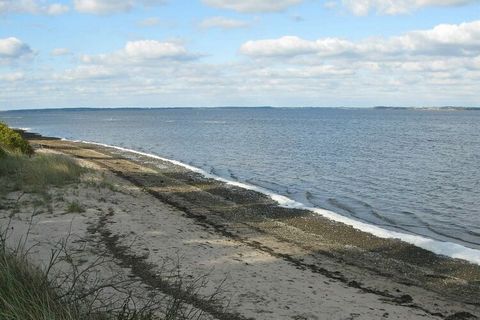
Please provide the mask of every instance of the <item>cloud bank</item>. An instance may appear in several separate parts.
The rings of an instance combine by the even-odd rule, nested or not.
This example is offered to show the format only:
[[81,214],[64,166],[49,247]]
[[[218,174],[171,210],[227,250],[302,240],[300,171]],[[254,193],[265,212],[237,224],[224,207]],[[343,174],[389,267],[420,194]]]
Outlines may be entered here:
[[23,13],[35,14],[58,15],[63,14],[69,11],[70,9],[68,6],[60,3],[47,3],[46,1],[36,0],[0,0],[0,14]]
[[277,12],[282,11],[292,6],[299,4],[303,2],[303,0],[202,0],[204,4],[213,7],[223,9],[232,10],[243,13],[256,13]]
[[360,16],[364,16],[372,12],[379,14],[395,15],[408,13],[425,7],[434,6],[443,7],[454,6],[458,6],[478,3],[478,0],[393,0],[342,0],[341,3],[343,5],[353,13]]
[[307,40],[294,36],[285,36],[277,39],[273,39],[249,41],[243,44],[240,49],[241,53],[253,57],[293,57],[303,55],[316,55],[322,57],[342,56],[347,57],[374,57],[378,59],[388,59],[400,55],[458,56],[474,56],[480,54],[480,20],[456,25],[452,24],[445,24],[439,25],[429,30],[412,31],[400,36],[388,38],[369,39],[357,42],[336,38],[326,38],[315,40]]
[[77,11],[82,13],[93,14],[111,14],[116,13],[127,12],[131,10],[136,7],[145,7],[152,6],[161,5],[165,4],[165,0],[74,0],[74,6]]
[[[34,50],[21,40],[13,37],[0,39],[0,62],[8,67],[0,72],[0,99],[30,106],[50,105],[52,96],[58,105],[96,105],[111,106],[134,105],[166,106],[259,105],[300,106],[337,106],[340,100],[343,105],[357,106],[398,103],[405,105],[454,105],[460,103],[467,105],[479,105],[478,84],[480,80],[480,20],[457,24],[441,24],[427,30],[416,30],[390,37],[368,38],[356,40],[337,38],[306,39],[292,34],[270,39],[245,41],[238,49],[240,56],[227,62],[215,62],[181,42],[149,39],[127,41],[117,49],[98,54],[70,53],[71,64],[54,69],[26,67],[16,62],[33,55]],[[70,54],[66,49],[58,48],[49,53],[53,55]]]

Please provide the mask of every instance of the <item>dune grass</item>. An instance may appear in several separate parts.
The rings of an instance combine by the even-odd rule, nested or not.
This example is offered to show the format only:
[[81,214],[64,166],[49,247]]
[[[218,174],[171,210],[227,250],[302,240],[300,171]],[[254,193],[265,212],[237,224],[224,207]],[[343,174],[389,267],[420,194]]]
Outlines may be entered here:
[[34,150],[27,140],[24,139],[21,135],[10,128],[0,121],[0,191],[42,192],[49,186],[62,186],[67,184],[79,182],[81,174],[87,171],[80,166],[72,159],[63,155],[51,154],[34,154]]
[[[134,279],[117,281],[115,275],[105,281],[99,280],[96,268],[109,261],[101,259],[91,262],[80,271],[74,260],[75,254],[69,251],[64,242],[61,248],[52,248],[52,255],[48,265],[41,269],[32,264],[28,258],[28,249],[24,249],[24,243],[12,250],[6,247],[6,234],[4,230],[0,235],[0,319],[5,320],[202,320],[208,317],[203,313],[190,308],[186,303],[193,292],[197,292],[206,285],[203,277],[196,279],[190,284],[186,283],[179,271],[167,275],[173,282],[179,293],[184,291],[184,295],[177,295],[167,298],[159,296],[152,291],[148,296],[142,297],[145,301],[144,305],[137,309],[139,301],[131,294],[130,287],[138,286],[138,282]],[[116,300],[122,304],[116,306],[109,301],[103,300],[99,295],[104,288],[113,288],[119,292],[128,293],[125,300]],[[69,263],[71,272],[55,274],[52,270],[59,264]],[[206,302],[215,301],[218,292],[214,292],[210,297],[206,297]],[[65,279],[69,283],[65,288]],[[95,283],[89,283],[93,279]]]
[[[28,262],[25,255],[18,252],[6,249],[4,235],[1,234],[0,241],[0,319],[11,320],[78,320],[82,319],[74,306],[65,304],[58,299],[56,291],[51,288],[49,280],[43,272]],[[44,193],[49,186],[60,186],[80,181],[80,176],[85,170],[73,160],[62,155],[44,154],[34,154],[33,149],[18,133],[9,128],[4,124],[0,122],[0,194],[15,191]]]
[[69,306],[62,303],[58,299],[54,290],[49,287],[48,282],[43,273],[38,269],[32,266],[23,256],[9,252],[4,249],[0,249],[0,319],[23,320],[81,320],[77,312]]
[[87,170],[80,166],[72,159],[63,155],[47,154],[38,154],[30,157],[23,154],[6,152],[0,159],[0,177],[3,181],[2,185],[3,191],[44,192],[48,186],[61,186],[73,183],[79,183],[81,175]]
[[[131,299],[129,286],[136,282],[119,282],[114,279],[98,279],[96,269],[99,265],[94,262],[80,270],[66,246],[62,245],[59,249],[52,249],[52,257],[55,257],[46,268],[38,268],[27,259],[28,249],[24,248],[24,244],[18,245],[17,249],[7,248],[8,232],[13,232],[9,225],[0,225],[0,320],[148,320],[159,319],[174,320],[203,319],[203,314],[189,308],[185,302],[193,288],[183,289],[184,281],[180,274],[173,277],[175,283],[179,284],[178,292],[186,291],[185,297],[179,296],[164,298],[160,295],[145,297],[145,306],[137,310],[135,301]],[[47,153],[34,153],[32,147],[17,133],[0,123],[0,196],[16,191],[23,192],[18,199],[25,193],[37,193],[50,197],[48,188],[66,186],[70,184],[80,184],[82,174],[89,170],[82,167],[72,158],[63,155]],[[107,287],[130,293],[120,307],[106,307],[100,311],[95,305],[100,303],[101,306],[109,305],[110,301],[100,301],[98,294]],[[86,211],[78,201],[69,202],[66,209],[67,213],[80,213]],[[61,263],[67,263],[70,267],[59,277],[48,273]],[[65,288],[58,283],[65,283],[62,276],[73,284],[70,288]],[[159,312],[165,316],[160,318],[154,315]],[[212,301],[217,292],[206,300]],[[90,284],[88,279],[99,281]],[[0,209],[2,208],[2,201],[0,197]],[[198,286],[200,282],[193,282]],[[112,184],[110,189],[115,190]]]

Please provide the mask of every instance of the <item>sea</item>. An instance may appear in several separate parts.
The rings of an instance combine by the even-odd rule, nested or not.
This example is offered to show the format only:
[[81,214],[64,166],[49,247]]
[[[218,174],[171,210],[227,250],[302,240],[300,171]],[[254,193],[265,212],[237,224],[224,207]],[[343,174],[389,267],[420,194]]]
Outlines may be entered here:
[[277,108],[265,107],[251,108],[229,107],[225,108],[187,108],[63,109],[8,111],[0,112],[0,119],[13,127],[26,129],[44,135],[105,144],[177,161],[212,177],[269,194],[282,205],[306,208],[380,236],[400,238],[430,250],[480,263],[480,111],[456,109],[363,108]]

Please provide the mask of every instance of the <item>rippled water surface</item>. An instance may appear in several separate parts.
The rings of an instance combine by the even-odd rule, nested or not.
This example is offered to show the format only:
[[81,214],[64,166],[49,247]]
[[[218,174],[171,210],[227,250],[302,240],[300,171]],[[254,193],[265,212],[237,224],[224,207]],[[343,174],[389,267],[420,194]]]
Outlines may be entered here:
[[201,109],[56,110],[0,112],[0,119],[16,127],[29,128],[33,131],[48,135],[106,143],[155,154],[187,163],[222,177],[263,187],[312,206],[328,209],[355,219],[382,226],[387,229],[422,235],[439,240],[454,242],[480,250],[480,120],[480,111],[425,111],[405,110],[304,108],[300,109],[258,108]]

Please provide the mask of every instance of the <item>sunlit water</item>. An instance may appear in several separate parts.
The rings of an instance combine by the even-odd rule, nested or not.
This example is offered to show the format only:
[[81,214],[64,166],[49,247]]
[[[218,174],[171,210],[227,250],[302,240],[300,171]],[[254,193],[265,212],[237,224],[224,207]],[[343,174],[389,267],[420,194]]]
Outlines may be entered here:
[[480,250],[480,116],[479,111],[422,111],[408,110],[304,108],[299,109],[241,108],[202,109],[60,110],[0,112],[0,119],[15,127],[28,128],[41,134],[111,144],[175,159],[228,179],[263,187],[308,205],[327,209],[349,217],[388,229],[456,243]]

